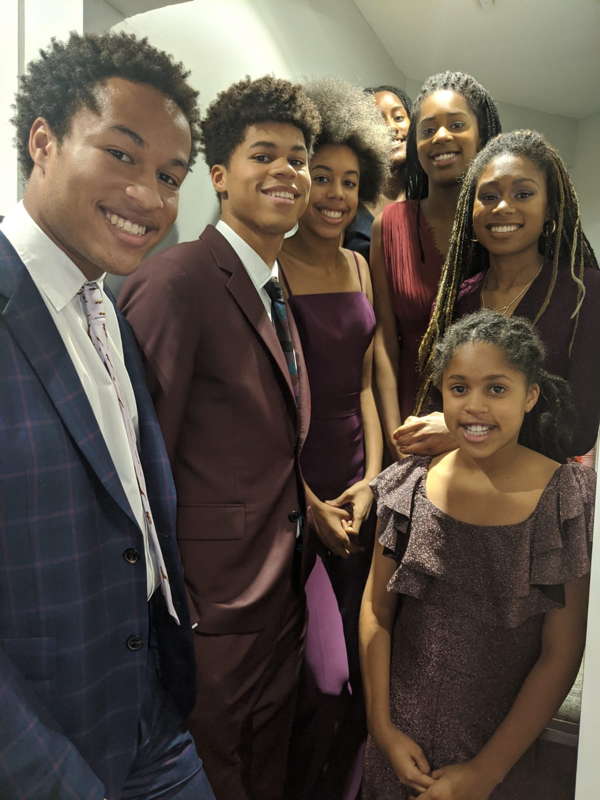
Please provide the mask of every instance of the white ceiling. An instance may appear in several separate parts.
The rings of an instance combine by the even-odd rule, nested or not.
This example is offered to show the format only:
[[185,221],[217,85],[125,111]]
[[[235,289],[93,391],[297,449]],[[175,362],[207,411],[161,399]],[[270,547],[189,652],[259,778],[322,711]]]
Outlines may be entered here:
[[106,0],[106,2],[125,17],[131,16],[148,11],[153,10],[169,5],[173,5],[189,1],[187,0]]
[[600,110],[600,0],[463,0],[353,0],[405,77],[421,82],[429,75],[448,69],[464,71],[473,74],[488,88],[497,100],[565,116],[584,118]]

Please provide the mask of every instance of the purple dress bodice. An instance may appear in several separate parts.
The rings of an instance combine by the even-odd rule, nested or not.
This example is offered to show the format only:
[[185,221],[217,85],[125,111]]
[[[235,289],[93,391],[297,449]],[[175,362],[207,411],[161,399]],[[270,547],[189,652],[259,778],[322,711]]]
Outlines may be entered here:
[[375,331],[375,317],[372,305],[364,293],[359,291],[316,294],[291,295],[289,299],[302,343],[311,391],[311,423],[301,456],[304,478],[321,500],[333,499],[347,487],[363,477],[365,455],[360,398],[361,394],[363,359]]

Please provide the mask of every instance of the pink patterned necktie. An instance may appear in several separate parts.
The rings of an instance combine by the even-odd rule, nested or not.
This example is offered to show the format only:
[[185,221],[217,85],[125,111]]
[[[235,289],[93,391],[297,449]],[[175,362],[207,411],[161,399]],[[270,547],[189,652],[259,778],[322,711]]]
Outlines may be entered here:
[[166,567],[160,546],[146,490],[146,485],[137,447],[135,432],[131,418],[123,401],[115,371],[111,361],[107,346],[106,315],[102,292],[96,282],[85,282],[80,292],[88,324],[88,332],[91,340],[107,371],[113,385],[117,398],[128,440],[140,495],[148,540],[155,557],[154,561],[160,577],[160,587],[170,614],[179,625],[181,624],[174,606]]

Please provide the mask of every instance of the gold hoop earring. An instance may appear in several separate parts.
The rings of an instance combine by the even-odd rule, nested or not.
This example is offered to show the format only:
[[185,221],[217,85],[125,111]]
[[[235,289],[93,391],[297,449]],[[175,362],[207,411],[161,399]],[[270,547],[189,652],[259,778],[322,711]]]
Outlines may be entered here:
[[553,218],[552,220],[547,220],[544,224],[544,235],[549,236],[553,235],[556,231],[557,226],[556,222]]

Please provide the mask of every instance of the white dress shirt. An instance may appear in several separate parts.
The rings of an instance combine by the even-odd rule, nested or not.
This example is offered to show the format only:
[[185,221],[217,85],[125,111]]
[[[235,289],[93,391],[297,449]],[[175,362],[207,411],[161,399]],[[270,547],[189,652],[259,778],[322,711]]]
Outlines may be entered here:
[[262,301],[270,320],[272,321],[272,300],[264,287],[271,278],[278,278],[279,269],[277,260],[271,269],[258,253],[223,220],[219,220],[215,227],[224,237],[234,250],[246,270]]
[[[158,586],[156,565],[148,541],[139,490],[124,424],[115,391],[108,373],[89,337],[86,317],[81,298],[78,293],[86,279],[82,272],[54,242],[37,226],[21,202],[8,214],[0,225],[0,229],[10,242],[23,262],[42,298],[71,358],[104,439],[125,493],[143,536],[147,571],[148,598]],[[125,366],[120,330],[114,307],[104,291],[104,275],[96,281],[103,292],[109,351],[123,398],[134,425],[135,433],[139,437],[137,407],[131,382]]]

